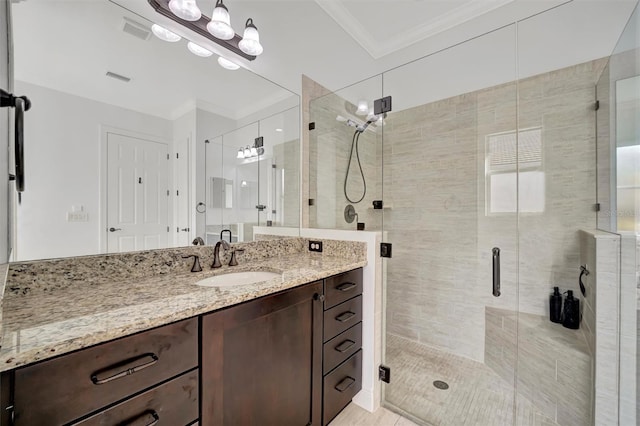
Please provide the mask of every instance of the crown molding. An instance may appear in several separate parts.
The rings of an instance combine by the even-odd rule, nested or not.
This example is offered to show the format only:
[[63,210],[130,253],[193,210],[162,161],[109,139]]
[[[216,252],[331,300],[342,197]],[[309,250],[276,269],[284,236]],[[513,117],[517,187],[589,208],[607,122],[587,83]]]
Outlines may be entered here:
[[[444,14],[425,21],[423,24],[409,28],[386,40],[377,40],[344,5],[343,1],[329,0],[314,0],[318,5],[333,19],[375,59],[377,59],[409,46],[415,43],[457,26],[515,1],[516,0],[472,0]],[[393,2],[388,2],[390,8]]]

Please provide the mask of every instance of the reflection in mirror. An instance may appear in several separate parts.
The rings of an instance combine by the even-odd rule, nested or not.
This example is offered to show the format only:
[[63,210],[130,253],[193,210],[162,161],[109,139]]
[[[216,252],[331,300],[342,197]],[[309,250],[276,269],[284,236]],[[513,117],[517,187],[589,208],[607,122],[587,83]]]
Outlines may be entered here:
[[616,93],[616,168],[617,202],[617,231],[638,231],[638,219],[635,212],[640,211],[640,177],[637,172],[640,164],[640,131],[638,120],[640,116],[640,75],[616,81],[615,89]]
[[[32,0],[12,3],[14,46],[15,91],[29,96],[33,104],[26,126],[26,190],[15,212],[14,260],[49,258],[189,245],[196,236],[205,237],[210,234],[204,225],[223,229],[230,223],[257,223],[261,219],[254,206],[263,204],[260,179],[269,177],[256,174],[249,181],[257,182],[257,200],[252,202],[251,217],[231,217],[239,205],[240,186],[234,171],[239,143],[232,143],[234,151],[227,157],[216,156],[219,166],[216,173],[205,176],[205,140],[288,109],[297,112],[299,101],[298,96],[244,69],[229,71],[219,66],[215,56],[208,58],[197,57],[188,51],[186,38],[174,43],[163,42],[150,32],[156,14],[149,5],[146,15],[137,4],[135,13],[109,0],[81,1]],[[298,177],[290,174],[286,178],[297,191]],[[196,210],[197,203],[205,203],[208,212],[200,214]],[[228,177],[224,165],[232,161]],[[298,227],[298,220],[288,222],[288,226]],[[288,131],[298,132],[297,122]]]
[[220,192],[213,189],[207,192],[208,196],[206,219],[206,243],[211,244],[218,240],[223,229],[230,229],[233,241],[251,241],[259,237],[254,232],[254,226],[265,226],[275,228],[270,234],[277,234],[276,227],[297,228],[299,223],[299,115],[298,108],[290,108],[212,139],[206,145],[206,170],[207,182],[213,187],[216,179],[224,179],[226,191]]

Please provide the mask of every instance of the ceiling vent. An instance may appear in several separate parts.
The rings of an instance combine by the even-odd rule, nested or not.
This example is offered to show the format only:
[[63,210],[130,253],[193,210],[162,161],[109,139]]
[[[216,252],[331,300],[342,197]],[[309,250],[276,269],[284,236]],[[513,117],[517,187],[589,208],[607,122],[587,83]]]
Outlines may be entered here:
[[131,78],[115,73],[108,71],[106,74],[107,77],[109,77],[125,82],[130,82],[131,80]]
[[123,23],[122,28],[123,32],[127,33],[135,37],[146,41],[150,38],[151,34],[151,30],[144,25],[140,23],[125,17],[123,17]]

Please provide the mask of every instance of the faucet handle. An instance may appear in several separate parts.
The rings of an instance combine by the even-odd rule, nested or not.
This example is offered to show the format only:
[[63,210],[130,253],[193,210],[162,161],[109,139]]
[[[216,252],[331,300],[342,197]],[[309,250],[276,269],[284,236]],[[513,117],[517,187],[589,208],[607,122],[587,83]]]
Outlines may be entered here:
[[202,270],[202,268],[199,261],[199,256],[197,255],[190,255],[186,256],[182,256],[183,259],[187,259],[192,257],[194,258],[194,262],[192,268],[191,267],[191,272],[201,272]]
[[246,250],[242,249],[234,249],[231,254],[231,258],[229,264],[229,266],[237,266],[238,264],[236,256],[236,252],[238,252],[242,253]]

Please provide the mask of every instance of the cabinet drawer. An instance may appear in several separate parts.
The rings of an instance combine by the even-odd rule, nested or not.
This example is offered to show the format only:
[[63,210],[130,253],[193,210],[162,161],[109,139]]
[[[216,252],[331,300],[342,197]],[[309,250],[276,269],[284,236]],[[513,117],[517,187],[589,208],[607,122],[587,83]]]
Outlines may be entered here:
[[347,329],[353,326],[362,320],[362,296],[358,296],[340,304],[324,312],[324,342],[328,341]]
[[358,269],[330,277],[325,280],[325,309],[328,309],[353,297],[362,293],[363,289],[362,272],[362,268]]
[[194,370],[179,377],[114,406],[89,418],[74,424],[86,426],[137,425],[143,426],[152,424],[156,426],[182,426],[190,424],[197,420],[199,407],[198,400],[198,370]]
[[54,359],[15,370],[15,425],[60,424],[69,422],[162,381],[176,376],[198,365],[198,324],[197,317],[89,348]]
[[362,323],[360,322],[354,326],[325,343],[323,349],[323,374],[326,374],[332,370],[341,363],[360,349],[362,345]]
[[362,351],[360,350],[328,375],[324,377],[324,393],[323,416],[323,425],[328,424],[352,399],[361,389],[362,385]]

